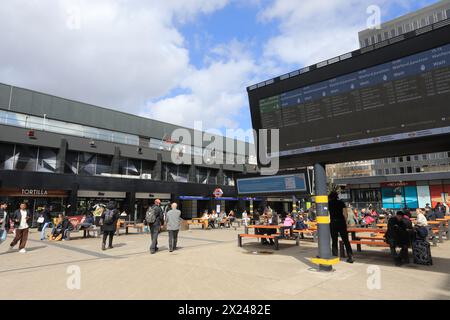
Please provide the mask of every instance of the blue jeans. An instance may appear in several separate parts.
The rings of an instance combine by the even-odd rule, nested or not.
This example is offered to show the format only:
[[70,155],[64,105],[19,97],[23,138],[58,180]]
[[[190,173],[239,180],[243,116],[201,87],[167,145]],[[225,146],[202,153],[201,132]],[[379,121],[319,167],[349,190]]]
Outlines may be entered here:
[[40,238],[41,236],[41,240],[44,240],[46,236],[46,230],[51,224],[51,222],[45,222],[42,228],[41,234]]

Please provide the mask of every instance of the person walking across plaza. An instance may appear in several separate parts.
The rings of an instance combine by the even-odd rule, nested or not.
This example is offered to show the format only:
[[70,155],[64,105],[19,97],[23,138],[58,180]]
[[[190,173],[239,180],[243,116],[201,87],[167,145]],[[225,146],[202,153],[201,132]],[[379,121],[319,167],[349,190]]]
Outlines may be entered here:
[[146,221],[149,226],[151,235],[151,239],[150,252],[151,254],[155,254],[158,249],[158,236],[161,228],[164,224],[164,216],[163,212],[161,208],[161,203],[160,199],[156,199],[153,206],[149,208],[146,214]]
[[338,256],[338,237],[340,236],[345,246],[347,254],[347,263],[354,263],[352,249],[349,241],[347,229],[347,217],[346,219],[347,209],[345,203],[339,199],[337,192],[332,191],[329,196],[329,201],[328,205],[330,214],[330,229],[332,241],[332,256]]
[[177,249],[178,234],[181,226],[181,211],[177,209],[177,203],[172,203],[171,208],[172,209],[168,211],[166,215],[166,219],[165,219],[169,236],[169,251],[172,252]]
[[6,202],[0,202],[0,244],[6,241],[7,234],[10,227],[9,220],[9,216],[7,212],[7,208],[8,206]]
[[25,253],[26,251],[25,247],[28,239],[29,229],[29,223],[32,217],[28,209],[26,203],[21,203],[19,209],[15,211],[12,217],[16,230],[14,239],[11,243],[9,248],[11,251],[20,240],[19,249],[19,253]]
[[108,248],[111,249],[113,248],[113,238],[116,231],[117,226],[117,222],[119,218],[120,213],[116,208],[116,204],[114,201],[110,201],[107,205],[101,216],[103,234],[102,245],[102,250],[106,250],[106,241],[109,236]]
[[46,239],[47,238],[46,233],[47,228],[51,225],[52,221],[51,214],[51,210],[48,205],[45,205],[42,213],[41,216],[43,219],[43,224],[41,232],[40,239],[41,241]]

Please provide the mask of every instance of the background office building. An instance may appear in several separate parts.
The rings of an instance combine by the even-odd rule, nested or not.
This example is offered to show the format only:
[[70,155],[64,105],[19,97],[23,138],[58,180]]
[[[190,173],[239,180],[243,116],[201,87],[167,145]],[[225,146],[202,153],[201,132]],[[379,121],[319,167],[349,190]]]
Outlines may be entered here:
[[[334,164],[327,166],[328,176],[334,181],[333,179],[367,176],[377,176],[400,175],[417,173],[438,172],[450,171],[450,152],[443,152],[439,153],[411,155],[405,156],[355,162]],[[367,29],[360,32],[359,37],[361,48],[380,45],[386,40],[397,37],[401,38],[404,34],[417,29],[425,28],[435,23],[450,24],[450,0],[444,0],[415,12],[400,17],[382,24],[380,29]]]
[[[244,172],[255,172],[256,160],[252,144],[217,136],[216,139],[223,139],[223,146],[230,144],[236,147],[230,152],[206,148],[211,142],[204,141],[202,147],[171,142],[170,135],[178,126],[16,87],[0,84],[0,199],[7,199],[15,210],[21,200],[26,199],[33,211],[45,204],[51,204],[57,212],[65,210],[70,214],[79,213],[96,204],[114,200],[133,218],[142,219],[147,207],[156,197],[166,202],[173,201],[179,202],[185,217],[196,216],[205,209],[212,209],[219,205],[228,211],[232,209],[241,210],[249,206],[249,199],[237,197],[234,185],[235,176]],[[193,159],[204,158],[203,164],[177,165],[172,162],[171,149],[176,147],[179,155],[188,154]],[[234,160],[233,164],[215,164],[214,159],[220,158]],[[212,193],[218,186],[224,194],[217,200]],[[195,130],[187,129],[193,134]]]
[[381,43],[386,40],[398,37],[408,32],[429,26],[435,23],[448,23],[448,21],[443,21],[450,17],[450,0],[443,0],[419,10],[400,17],[382,24],[379,29],[367,29],[359,32],[359,40],[361,48],[367,47]]

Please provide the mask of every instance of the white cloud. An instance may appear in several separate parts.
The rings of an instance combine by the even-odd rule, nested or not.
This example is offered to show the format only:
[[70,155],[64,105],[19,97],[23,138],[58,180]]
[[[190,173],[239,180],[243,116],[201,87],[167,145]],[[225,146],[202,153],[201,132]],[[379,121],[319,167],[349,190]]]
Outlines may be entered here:
[[366,11],[367,7],[374,4],[380,6],[383,14],[387,14],[394,6],[407,8],[412,5],[411,1],[403,0],[329,0],[325,1],[311,0],[294,1],[288,0],[274,0],[271,5],[265,8],[260,14],[260,21],[271,21],[275,20],[279,22],[279,34],[269,40],[265,46],[265,58],[274,59],[287,65],[287,68],[294,66],[307,66],[351,51],[359,48],[358,32],[366,28],[366,23],[368,16]]
[[182,125],[193,127],[195,121],[202,120],[204,128],[237,128],[239,124],[239,118],[243,111],[248,106],[246,88],[253,80],[258,68],[243,44],[237,41],[233,41],[228,44],[215,47],[205,59],[207,66],[201,69],[192,68],[189,74],[180,85],[187,93],[155,101],[148,105],[148,110],[145,114],[157,119]]
[[150,1],[125,0],[117,1],[99,0],[95,1],[83,0],[17,0],[4,2],[0,11],[0,37],[1,41],[0,60],[0,82],[21,86],[66,97],[136,113],[140,112],[146,101],[166,94],[177,85],[189,71],[189,54],[182,35],[177,29],[175,25],[194,19],[196,15],[210,13],[225,6],[228,0],[184,0]]

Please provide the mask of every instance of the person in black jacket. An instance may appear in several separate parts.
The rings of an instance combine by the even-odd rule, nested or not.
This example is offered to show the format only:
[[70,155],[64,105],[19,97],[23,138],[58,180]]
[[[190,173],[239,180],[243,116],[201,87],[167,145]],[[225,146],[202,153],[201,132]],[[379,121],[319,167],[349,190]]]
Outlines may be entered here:
[[45,205],[43,212],[42,211],[41,215],[44,219],[40,237],[41,240],[45,240],[46,238],[46,230],[52,222],[51,214],[51,210],[48,205]]
[[353,254],[350,242],[349,241],[347,227],[347,212],[345,203],[341,200],[339,200],[338,193],[334,191],[329,194],[329,199],[328,208],[330,215],[330,230],[332,242],[332,256],[338,256],[338,237],[340,236],[343,242],[348,256],[347,261],[349,263],[354,263]]
[[[398,211],[396,215],[388,220],[388,224],[387,231],[385,235],[386,242],[390,245],[391,253],[394,259],[396,265],[399,266],[405,263],[409,263],[408,249],[410,245],[411,241],[411,235],[413,228],[411,221],[406,217],[402,211]],[[398,247],[401,249],[399,254],[397,254],[396,248]]]
[[149,225],[151,236],[150,254],[155,254],[158,249],[158,236],[161,228],[164,224],[164,215],[163,211],[160,206],[161,202],[159,198],[154,201],[154,205],[148,210],[153,210],[155,215],[156,219],[154,223],[148,223]]
[[32,218],[31,212],[27,209],[27,203],[21,203],[19,209],[15,211],[15,212],[12,216],[12,220],[14,223],[15,232],[16,232],[14,240],[11,242],[9,250],[12,250],[16,244],[20,241],[19,248],[19,253],[25,253],[26,251],[25,247],[28,239],[29,229]]
[[102,245],[102,250],[106,250],[106,241],[109,236],[109,244],[107,248],[112,249],[113,238],[116,231],[117,224],[120,214],[118,210],[116,209],[116,205],[114,201],[110,201],[107,205],[101,216],[103,234]]
[[0,236],[4,235],[1,233],[5,232],[7,235],[9,228],[10,230],[9,216],[6,210],[8,206],[6,202],[0,202]]

